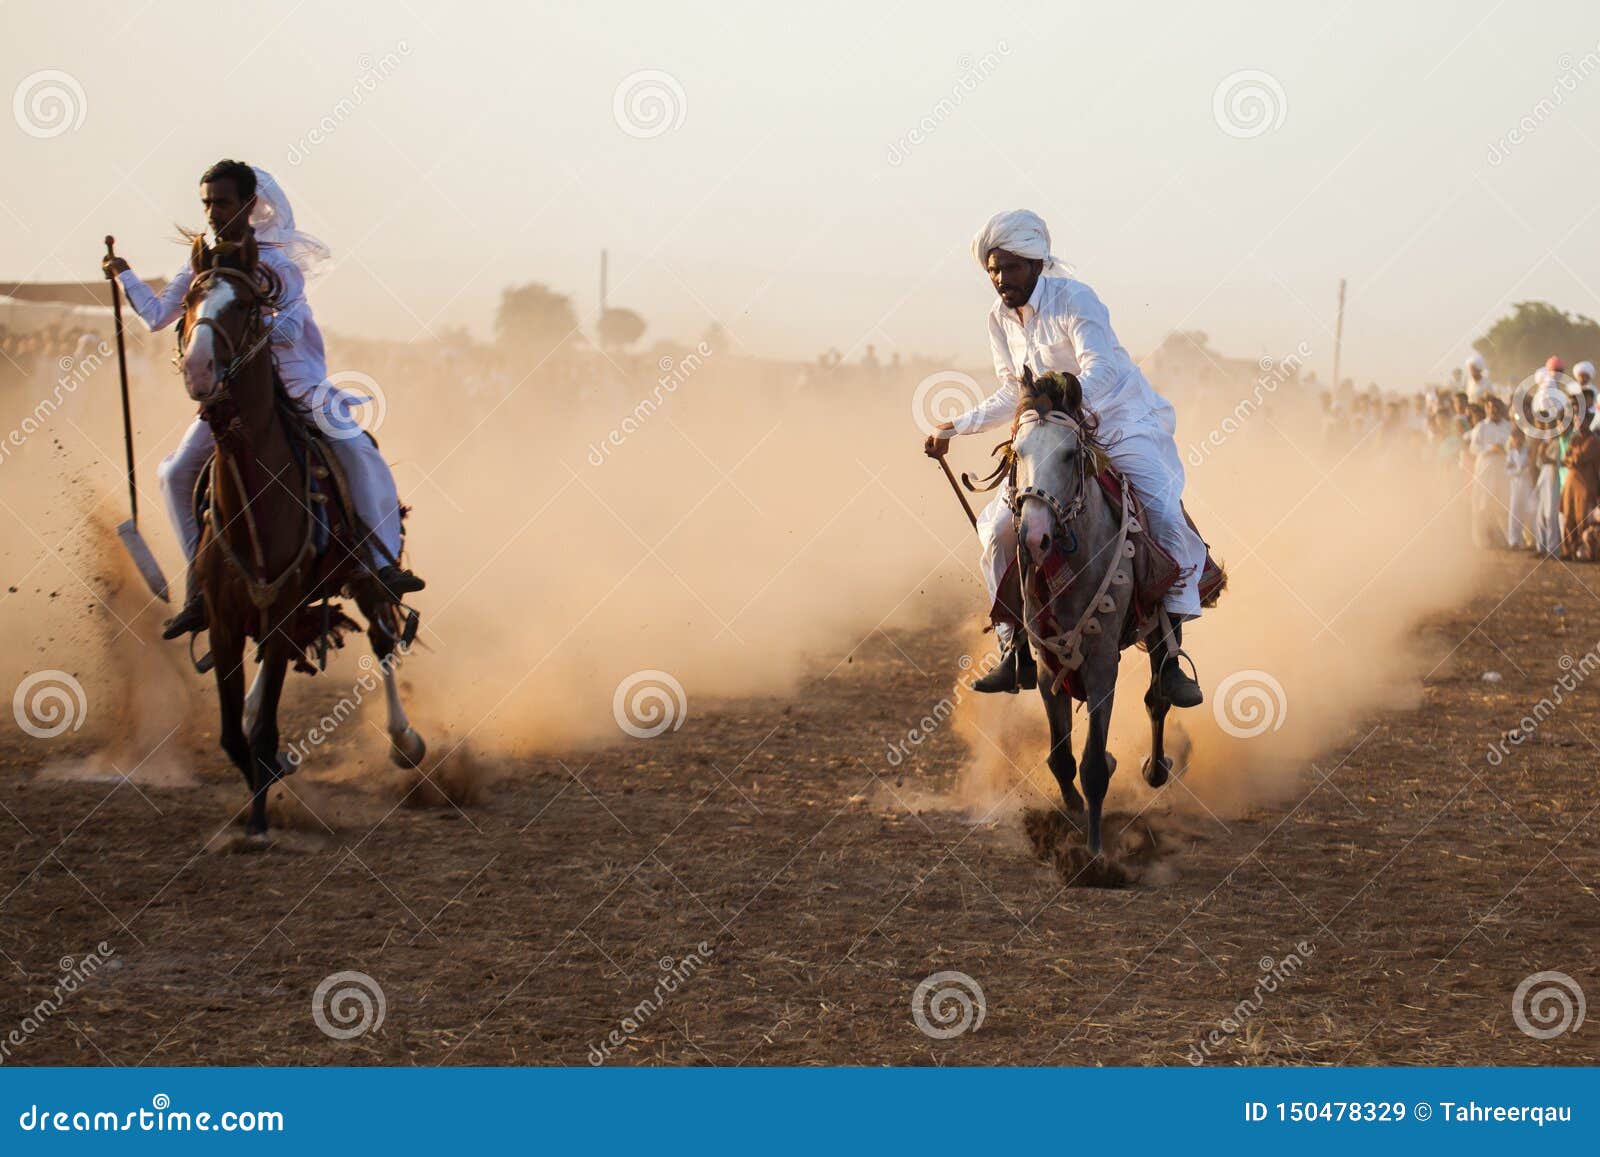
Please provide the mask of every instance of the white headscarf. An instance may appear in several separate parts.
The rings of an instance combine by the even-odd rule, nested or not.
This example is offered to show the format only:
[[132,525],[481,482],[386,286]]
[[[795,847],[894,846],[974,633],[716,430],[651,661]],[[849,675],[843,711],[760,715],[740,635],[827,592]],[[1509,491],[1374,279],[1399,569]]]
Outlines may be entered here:
[[254,207],[249,220],[259,243],[273,245],[286,255],[308,277],[331,257],[331,251],[321,240],[296,228],[293,210],[282,188],[267,170],[252,166],[257,182]]
[[1576,379],[1581,377],[1586,374],[1589,376],[1592,385],[1595,371],[1594,363],[1587,361],[1578,362],[1573,368],[1572,375]]
[[1475,368],[1482,374],[1487,374],[1487,369],[1485,360],[1480,354],[1474,353],[1465,360],[1465,367],[1470,377],[1470,371]]
[[1042,218],[1028,209],[999,212],[974,236],[971,247],[972,255],[981,267],[987,268],[988,254],[996,248],[1025,258],[1044,261],[1044,273],[1062,274],[1066,272],[1065,266],[1050,252],[1051,242],[1049,230]]

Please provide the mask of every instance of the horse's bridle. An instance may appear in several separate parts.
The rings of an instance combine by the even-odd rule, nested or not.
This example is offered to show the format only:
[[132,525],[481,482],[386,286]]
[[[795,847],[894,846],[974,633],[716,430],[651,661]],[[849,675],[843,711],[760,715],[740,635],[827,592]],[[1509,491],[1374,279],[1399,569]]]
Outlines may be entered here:
[[[1001,460],[992,473],[974,483],[963,473],[963,479],[974,492],[995,490],[1003,481],[1011,491],[1008,504],[1015,522],[1020,524],[1023,501],[1036,498],[1052,512],[1063,535],[1072,535],[1074,546],[1067,551],[1072,554],[1076,548],[1076,537],[1070,526],[1084,510],[1089,479],[1089,454],[1086,447],[1087,433],[1083,425],[1066,413],[1055,410],[1042,413],[1036,410],[1029,410],[1019,417],[1012,438],[996,447],[993,453],[1001,456]],[[1014,443],[1022,427],[1040,421],[1070,427],[1079,437],[1079,448],[1077,454],[1078,488],[1070,502],[1063,504],[1056,496],[1041,488],[1030,486],[1019,488],[1016,483],[1018,456]]]
[[[246,289],[249,312],[245,328],[237,345],[222,325],[212,317],[195,317],[192,326],[181,327],[178,337],[178,356],[181,362],[196,331],[209,326],[220,345],[225,346],[229,360],[217,373],[218,388],[210,401],[226,395],[229,383],[242,367],[258,354],[270,337],[270,329],[263,321],[263,306],[275,295],[271,286],[263,288],[252,274],[228,267],[215,266],[197,273],[187,294],[193,296],[215,278],[223,277]],[[270,269],[261,268],[269,279],[274,279]],[[239,345],[247,346],[241,354]]]

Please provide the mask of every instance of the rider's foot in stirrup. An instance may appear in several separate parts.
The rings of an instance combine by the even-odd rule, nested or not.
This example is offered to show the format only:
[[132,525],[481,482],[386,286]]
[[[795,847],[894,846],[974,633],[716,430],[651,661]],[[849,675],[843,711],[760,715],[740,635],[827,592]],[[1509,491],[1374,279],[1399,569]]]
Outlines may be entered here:
[[972,690],[982,693],[1016,693],[1020,690],[1028,690],[1037,687],[1036,665],[1025,643],[1016,643],[1007,648],[998,666],[991,672],[972,684]]
[[393,564],[388,564],[379,569],[376,574],[377,580],[398,603],[405,595],[423,590],[426,586],[425,582],[411,572]]
[[1186,673],[1177,659],[1169,659],[1163,664],[1160,681],[1160,690],[1162,695],[1172,707],[1188,708],[1200,705],[1203,701],[1203,692],[1196,680]]
[[190,592],[183,607],[174,615],[163,622],[162,640],[171,640],[206,630],[208,625],[202,592],[197,589]]

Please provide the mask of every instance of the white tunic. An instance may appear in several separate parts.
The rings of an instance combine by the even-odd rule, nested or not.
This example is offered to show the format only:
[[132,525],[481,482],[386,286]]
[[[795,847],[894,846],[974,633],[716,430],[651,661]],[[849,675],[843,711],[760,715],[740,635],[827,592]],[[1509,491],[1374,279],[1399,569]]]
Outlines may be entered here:
[[[1113,464],[1126,475],[1143,504],[1151,532],[1182,569],[1183,577],[1164,600],[1169,612],[1186,618],[1199,616],[1198,580],[1205,558],[1206,546],[1186,520],[1181,505],[1185,474],[1174,439],[1176,416],[1171,403],[1157,394],[1114,334],[1106,307],[1088,285],[1071,278],[1041,277],[1026,306],[1013,311],[997,300],[989,314],[989,330],[999,388],[952,422],[957,434],[977,433],[1010,422],[1020,398],[1022,368],[1031,367],[1036,378],[1050,372],[1070,372],[1080,380],[1085,407],[1098,419],[1098,437]],[[986,576],[992,597],[1016,549],[1007,488],[1003,488],[978,520]]]
[[977,433],[1011,421],[1019,400],[1022,366],[1031,366],[1036,377],[1058,370],[1074,374],[1082,385],[1084,403],[1100,420],[1102,440],[1118,426],[1141,421],[1153,410],[1171,406],[1154,391],[1113,332],[1106,307],[1090,287],[1076,279],[1041,277],[1029,301],[1020,311],[1008,309],[998,299],[989,314],[989,334],[999,389],[953,422],[958,434]]
[[[305,296],[305,277],[299,268],[282,252],[267,245],[260,248],[260,260],[282,281],[281,305],[264,316],[271,329],[269,344],[288,394],[300,400],[323,381],[327,374],[324,341]],[[160,330],[174,323],[184,313],[184,299],[195,273],[187,261],[158,296],[130,269],[118,275],[129,304],[151,330]]]

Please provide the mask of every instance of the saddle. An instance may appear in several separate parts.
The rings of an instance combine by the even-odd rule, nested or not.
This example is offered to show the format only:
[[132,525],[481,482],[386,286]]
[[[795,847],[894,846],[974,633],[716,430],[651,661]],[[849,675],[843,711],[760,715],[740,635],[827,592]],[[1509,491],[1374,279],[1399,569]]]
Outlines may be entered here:
[[[325,435],[309,413],[288,396],[278,381],[277,401],[290,449],[306,481],[306,502],[311,518],[311,555],[303,565],[310,577],[305,600],[286,629],[296,644],[294,669],[311,674],[326,667],[326,651],[343,647],[343,633],[361,628],[332,598],[339,593],[349,594],[350,581],[361,573],[355,545],[367,537],[354,507],[346,476]],[[217,457],[213,450],[199,476],[192,499],[197,524],[206,526]]]
[[[1095,477],[1116,517],[1122,519],[1124,493],[1132,505],[1125,557],[1131,558],[1132,612],[1125,620],[1119,650],[1143,643],[1160,627],[1159,612],[1166,594],[1185,576],[1182,568],[1150,532],[1139,499],[1114,467],[1108,464]],[[1060,636],[1074,625],[1056,621],[1053,598],[1071,581],[1066,555],[1059,548],[1029,573],[1029,603],[1041,609],[1030,633],[1041,637]],[[1018,562],[1012,558],[1001,581],[991,613],[991,621],[1026,630]],[[1212,557],[1208,543],[1197,589],[1203,608],[1215,606],[1227,584],[1226,572]],[[1074,698],[1082,700],[1086,697],[1075,666],[1063,670],[1059,657],[1047,652],[1039,657],[1058,685],[1064,683]],[[1088,623],[1089,633],[1099,633],[1099,622]],[[1199,534],[1185,508],[1184,519]]]

